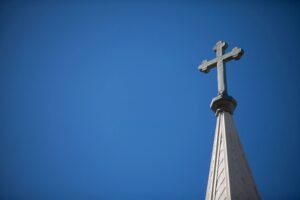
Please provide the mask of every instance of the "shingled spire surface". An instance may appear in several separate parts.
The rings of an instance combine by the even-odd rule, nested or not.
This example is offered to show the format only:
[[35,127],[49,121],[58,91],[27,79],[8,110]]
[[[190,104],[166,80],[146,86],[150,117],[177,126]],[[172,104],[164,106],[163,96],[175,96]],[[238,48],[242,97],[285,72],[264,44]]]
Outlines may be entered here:
[[209,174],[206,196],[206,200],[256,200],[260,199],[259,195],[241,144],[232,116],[237,104],[236,100],[227,94],[226,69],[225,62],[239,59],[243,54],[243,49],[234,47],[231,52],[224,54],[224,50],[227,48],[227,44],[222,41],[218,41],[213,49],[216,53],[216,58],[209,61],[205,60],[202,63],[199,67],[200,72],[208,73],[212,68],[216,67],[218,72],[218,96],[213,99],[211,103],[211,109],[216,113],[217,119],[214,142]]
[[206,200],[227,200],[231,199],[236,200],[236,199],[245,200],[255,200],[259,199],[259,195],[247,161],[236,129],[234,123],[232,115],[228,112],[219,112],[217,115],[217,121],[212,155],[208,182],[206,196]]

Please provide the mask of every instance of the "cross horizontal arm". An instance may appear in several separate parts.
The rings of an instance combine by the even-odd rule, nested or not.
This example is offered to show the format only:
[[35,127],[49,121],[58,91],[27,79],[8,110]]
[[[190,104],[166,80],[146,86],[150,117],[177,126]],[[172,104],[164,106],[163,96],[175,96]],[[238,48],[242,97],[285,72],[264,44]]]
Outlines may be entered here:
[[198,69],[202,72],[207,73],[213,68],[216,66],[217,66],[218,61],[222,61],[225,62],[229,61],[233,59],[237,60],[242,56],[243,52],[244,51],[240,48],[235,47],[235,48],[232,49],[232,51],[221,56],[213,59],[209,61],[205,60],[199,65]]

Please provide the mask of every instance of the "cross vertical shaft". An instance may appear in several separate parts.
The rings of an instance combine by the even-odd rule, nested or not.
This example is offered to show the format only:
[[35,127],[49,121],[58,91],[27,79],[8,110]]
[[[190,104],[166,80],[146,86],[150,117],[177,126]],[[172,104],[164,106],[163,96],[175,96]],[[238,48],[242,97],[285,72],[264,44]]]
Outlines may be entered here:
[[220,95],[225,94],[226,96],[227,92],[227,88],[226,71],[226,66],[222,59],[221,60],[223,53],[223,48],[226,48],[226,44],[224,43],[217,43],[214,49],[215,49],[217,58],[218,58],[217,67],[218,86],[218,94]]

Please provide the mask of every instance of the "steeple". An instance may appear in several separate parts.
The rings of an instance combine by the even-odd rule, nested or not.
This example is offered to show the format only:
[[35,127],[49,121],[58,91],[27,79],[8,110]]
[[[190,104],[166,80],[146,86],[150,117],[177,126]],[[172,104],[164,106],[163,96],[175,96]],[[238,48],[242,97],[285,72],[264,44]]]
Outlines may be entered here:
[[206,200],[256,200],[260,199],[259,195],[241,144],[232,116],[237,104],[236,100],[232,97],[228,95],[226,79],[226,69],[225,62],[234,59],[238,59],[243,55],[243,50],[237,47],[233,48],[231,52],[223,54],[227,46],[225,42],[219,40],[213,49],[216,51],[217,57],[209,61],[204,60],[199,67],[199,70],[206,73],[214,67],[217,67],[218,75],[218,96],[213,99],[211,103],[211,108],[216,114],[217,120],[213,148],[206,194]]

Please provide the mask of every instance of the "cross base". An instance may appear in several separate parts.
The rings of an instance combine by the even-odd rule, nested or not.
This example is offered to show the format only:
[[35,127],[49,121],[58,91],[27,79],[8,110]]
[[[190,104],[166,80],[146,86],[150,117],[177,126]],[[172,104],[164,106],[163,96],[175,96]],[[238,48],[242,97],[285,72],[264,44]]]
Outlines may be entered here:
[[233,114],[234,111],[237,105],[237,101],[232,97],[226,94],[221,94],[212,99],[212,101],[210,105],[211,109],[216,113],[216,115],[220,112],[225,111],[231,113],[229,114]]

